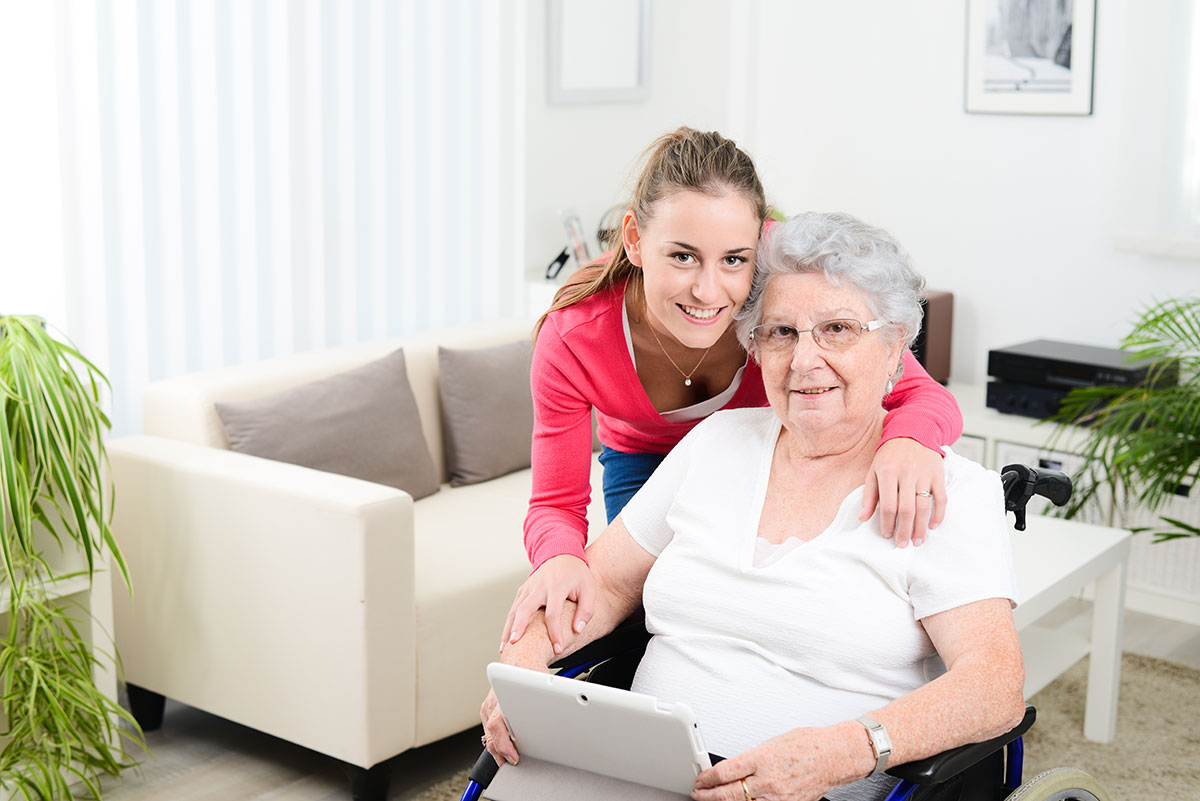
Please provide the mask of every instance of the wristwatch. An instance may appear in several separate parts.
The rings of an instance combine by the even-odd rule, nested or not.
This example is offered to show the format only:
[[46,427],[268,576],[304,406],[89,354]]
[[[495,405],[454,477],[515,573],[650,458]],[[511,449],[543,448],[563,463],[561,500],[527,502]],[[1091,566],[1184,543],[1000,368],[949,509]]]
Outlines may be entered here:
[[885,770],[889,758],[892,752],[892,746],[890,738],[884,726],[868,716],[863,715],[856,720],[866,727],[872,750],[876,758],[876,764],[872,773],[876,774]]

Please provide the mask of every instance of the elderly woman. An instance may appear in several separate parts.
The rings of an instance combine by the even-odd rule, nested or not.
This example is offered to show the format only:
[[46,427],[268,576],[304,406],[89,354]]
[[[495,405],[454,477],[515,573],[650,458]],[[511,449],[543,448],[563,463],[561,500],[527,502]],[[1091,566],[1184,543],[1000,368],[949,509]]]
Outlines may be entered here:
[[[760,363],[770,408],[717,412],[686,437],[587,552],[603,591],[593,622],[567,646],[569,651],[611,629],[642,602],[652,636],[632,688],[667,702],[684,701],[696,712],[710,751],[733,756],[699,775],[693,795],[697,801],[882,798],[892,782],[883,768],[998,735],[1016,725],[1023,713],[1023,665],[1011,612],[1015,585],[998,475],[949,452],[944,460],[948,505],[945,521],[920,550],[898,549],[879,535],[879,519],[858,520],[863,485],[883,428],[882,400],[898,376],[901,355],[918,330],[923,282],[891,235],[844,214],[804,214],[769,229],[760,245],[754,287],[738,322],[739,339]],[[502,652],[503,661],[543,670],[555,657],[541,619],[535,630]],[[489,749],[497,759],[518,760],[493,697],[482,708]]]

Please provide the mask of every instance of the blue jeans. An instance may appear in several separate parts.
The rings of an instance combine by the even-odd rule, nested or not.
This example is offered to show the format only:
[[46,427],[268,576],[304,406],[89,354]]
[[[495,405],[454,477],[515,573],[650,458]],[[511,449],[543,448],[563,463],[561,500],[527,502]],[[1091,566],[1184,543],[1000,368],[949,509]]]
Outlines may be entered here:
[[665,457],[664,455],[644,453],[625,453],[603,446],[599,459],[603,467],[603,487],[607,518],[609,524],[617,516],[632,497],[641,487]]

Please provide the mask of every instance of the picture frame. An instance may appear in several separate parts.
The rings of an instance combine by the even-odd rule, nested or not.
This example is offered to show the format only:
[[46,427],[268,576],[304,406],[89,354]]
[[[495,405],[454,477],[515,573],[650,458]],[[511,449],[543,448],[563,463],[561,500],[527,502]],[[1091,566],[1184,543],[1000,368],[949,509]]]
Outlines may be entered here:
[[564,211],[562,219],[567,242],[567,249],[574,260],[578,269],[591,261],[590,250],[584,230],[577,211],[572,208]]
[[967,0],[965,92],[965,112],[973,113],[1051,115],[1088,115],[1092,114],[1096,0]]
[[547,35],[547,102],[553,104],[644,101],[649,98],[650,62],[650,0],[547,0],[546,11]]

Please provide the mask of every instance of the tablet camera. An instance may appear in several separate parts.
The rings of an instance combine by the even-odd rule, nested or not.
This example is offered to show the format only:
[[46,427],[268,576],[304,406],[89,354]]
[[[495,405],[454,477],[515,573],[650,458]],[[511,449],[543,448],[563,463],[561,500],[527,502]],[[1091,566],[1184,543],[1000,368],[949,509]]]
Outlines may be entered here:
[[578,702],[582,705],[586,705],[589,703],[589,699],[587,695],[580,693],[577,698]]

